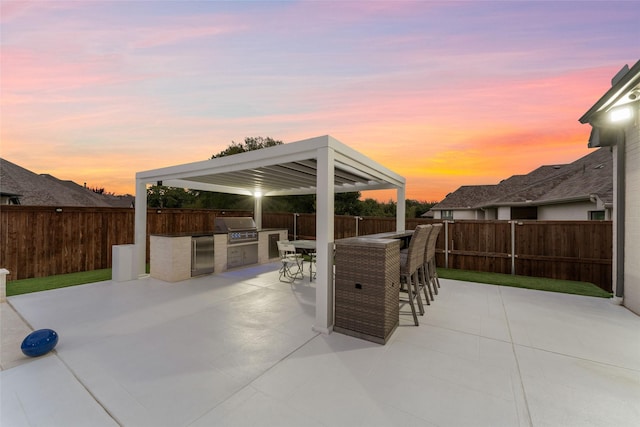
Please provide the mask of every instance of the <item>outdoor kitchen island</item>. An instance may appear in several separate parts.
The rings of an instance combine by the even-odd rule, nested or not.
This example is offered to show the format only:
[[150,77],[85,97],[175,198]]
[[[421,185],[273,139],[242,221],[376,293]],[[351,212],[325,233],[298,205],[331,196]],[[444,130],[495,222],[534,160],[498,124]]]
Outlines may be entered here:
[[216,218],[216,231],[211,232],[166,234],[150,235],[150,275],[155,278],[170,282],[185,280],[198,275],[225,271],[229,269],[255,264],[260,264],[276,260],[279,256],[277,249],[277,241],[288,239],[288,229],[265,229],[257,230],[252,218],[228,218]]

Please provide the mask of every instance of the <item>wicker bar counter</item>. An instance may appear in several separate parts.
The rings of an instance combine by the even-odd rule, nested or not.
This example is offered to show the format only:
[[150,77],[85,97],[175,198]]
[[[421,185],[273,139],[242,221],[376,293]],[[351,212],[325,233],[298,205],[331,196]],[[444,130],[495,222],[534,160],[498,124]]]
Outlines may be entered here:
[[400,241],[396,239],[375,239],[362,237],[337,240],[335,244],[335,316],[334,331],[382,344],[386,343],[398,325],[399,321],[399,303]]

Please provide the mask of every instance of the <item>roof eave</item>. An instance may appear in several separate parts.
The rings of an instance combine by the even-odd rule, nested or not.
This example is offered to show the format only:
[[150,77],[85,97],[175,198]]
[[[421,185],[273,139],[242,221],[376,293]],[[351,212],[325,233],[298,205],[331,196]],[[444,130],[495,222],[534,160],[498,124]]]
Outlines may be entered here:
[[453,210],[459,210],[457,211],[464,210],[477,210],[481,208],[479,207],[435,207],[435,206],[431,208],[432,211],[436,211]]
[[536,200],[521,202],[503,202],[491,204],[483,206],[483,208],[508,207],[540,206],[558,204],[569,203],[582,202],[580,201],[590,200],[590,195],[581,195],[572,197],[544,200]]
[[640,84],[640,59],[630,68],[628,72],[617,81],[578,121],[583,124],[596,122],[601,117],[602,113],[606,112],[613,106],[631,90],[637,85]]

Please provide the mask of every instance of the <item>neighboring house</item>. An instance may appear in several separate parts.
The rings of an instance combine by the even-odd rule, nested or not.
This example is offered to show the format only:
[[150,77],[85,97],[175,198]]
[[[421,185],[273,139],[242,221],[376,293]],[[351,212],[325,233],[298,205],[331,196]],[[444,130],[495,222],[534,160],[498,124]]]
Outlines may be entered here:
[[5,192],[0,192],[0,205],[19,205],[21,196],[20,194],[17,194]]
[[608,148],[603,148],[570,164],[547,166],[542,166],[526,175],[515,175],[495,185],[462,186],[431,209],[436,219],[469,219],[482,220],[487,219],[514,220],[519,219],[542,220],[610,220],[613,207],[613,167],[612,154]]
[[625,65],[613,79],[611,88],[578,120],[584,124],[589,123],[592,127],[588,147],[612,147],[613,153],[614,187],[614,204],[616,208],[613,220],[614,229],[613,278],[613,286],[616,297],[620,298],[625,307],[640,315],[640,270],[638,266],[640,250],[640,60],[630,68]]
[[119,196],[98,194],[85,187],[70,181],[64,181],[47,174],[40,175],[32,172],[4,159],[0,159],[0,201],[1,205],[16,204],[30,206],[73,206],[96,207],[133,207],[134,196]]

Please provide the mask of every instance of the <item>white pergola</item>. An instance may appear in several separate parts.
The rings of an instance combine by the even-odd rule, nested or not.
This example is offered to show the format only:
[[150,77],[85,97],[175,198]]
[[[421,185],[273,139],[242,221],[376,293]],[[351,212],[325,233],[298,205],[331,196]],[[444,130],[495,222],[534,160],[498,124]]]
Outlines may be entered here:
[[163,185],[175,187],[255,196],[254,218],[258,229],[262,228],[262,208],[261,197],[288,195],[317,194],[316,228],[317,250],[316,300],[316,314],[314,330],[327,334],[332,331],[334,306],[333,297],[334,193],[387,189],[396,189],[397,195],[396,230],[403,231],[405,227],[405,178],[399,175],[331,137],[327,135],[300,141],[219,158],[140,172],[136,173],[135,236],[137,267],[139,275],[145,274],[147,219],[147,185],[162,181]]

